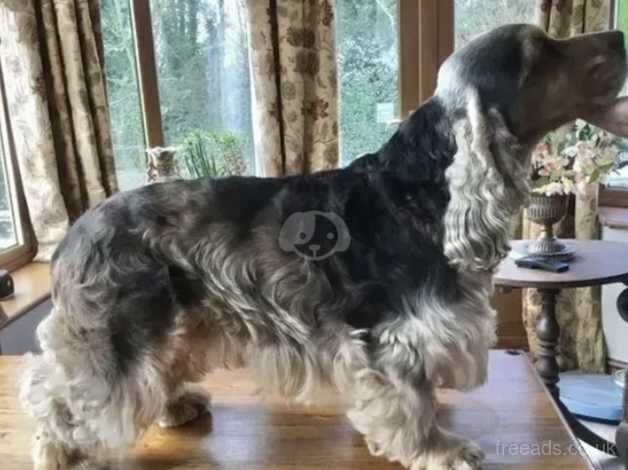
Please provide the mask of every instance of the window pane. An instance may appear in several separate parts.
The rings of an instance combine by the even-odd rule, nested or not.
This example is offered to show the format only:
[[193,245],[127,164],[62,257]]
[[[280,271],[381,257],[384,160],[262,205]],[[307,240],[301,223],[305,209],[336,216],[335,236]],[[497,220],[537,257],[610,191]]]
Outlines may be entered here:
[[363,153],[377,150],[390,136],[396,130],[396,126],[389,123],[397,116],[398,100],[398,72],[399,68],[398,47],[398,21],[397,0],[336,0],[336,40],[339,86],[339,133],[341,161],[344,165]]
[[627,188],[628,190],[628,139],[622,139],[620,152],[619,155],[619,168],[608,176],[607,181],[608,186],[614,187]]
[[13,209],[12,206],[12,199],[10,195],[9,187],[7,179],[7,168],[5,161],[6,155],[1,136],[0,137],[0,252],[18,245],[16,226],[15,228]]
[[121,189],[130,189],[144,184],[146,176],[146,157],[144,151],[143,128],[135,65],[135,56],[128,0],[101,0],[101,19],[104,46],[108,101],[109,101],[114,155],[119,185]]
[[254,169],[249,64],[246,0],[152,0],[151,5],[163,127],[167,144],[179,146],[178,160],[183,176],[195,177],[253,173]]
[[[610,174],[607,180],[607,184],[613,187],[628,188],[628,139],[621,139],[620,146],[619,163],[621,168],[617,171]],[[625,33],[628,33],[628,1],[624,0],[619,0],[617,4],[616,17],[616,27]],[[620,93],[621,97],[628,95],[628,81]],[[625,39],[627,42],[626,46],[628,47],[628,35]]]
[[502,25],[510,23],[534,23],[534,10],[537,2],[530,0],[496,0],[488,2],[484,0],[455,0],[454,8],[455,20],[455,48],[457,49],[463,46],[476,36]]

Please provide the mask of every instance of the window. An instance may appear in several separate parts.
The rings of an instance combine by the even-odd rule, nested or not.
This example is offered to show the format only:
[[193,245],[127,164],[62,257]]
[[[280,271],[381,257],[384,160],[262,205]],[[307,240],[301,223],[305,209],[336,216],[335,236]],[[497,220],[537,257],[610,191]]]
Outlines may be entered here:
[[628,190],[628,143],[626,139],[622,139],[620,143],[620,148],[618,168],[608,176],[607,183],[607,187],[625,190]]
[[537,2],[526,0],[499,0],[490,2],[490,7],[485,0],[455,0],[454,10],[455,14],[454,18],[455,24],[454,32],[455,36],[455,48],[457,49],[465,45],[476,36],[489,31],[499,26],[511,23],[534,23],[534,12]]
[[246,5],[246,0],[151,0],[101,0],[101,9],[108,89],[111,108],[114,149],[120,186],[125,190],[144,184],[146,176],[145,146],[174,145],[178,147],[179,170],[184,177],[218,176],[249,173],[254,169]]
[[[143,185],[146,177],[145,146],[177,145],[179,168],[184,176],[205,176],[207,167],[214,168],[217,175],[252,173],[254,166],[246,0],[100,0],[107,82],[111,113],[113,141],[119,182],[123,190]],[[416,36],[419,8],[445,9],[442,5],[451,5],[451,0],[444,0],[423,8],[420,1],[376,0],[337,0],[336,5],[336,26],[339,90],[339,134],[341,163],[345,164],[362,153],[378,149],[396,129],[394,122],[419,104],[419,96],[414,90],[403,97],[401,55],[404,49],[412,55],[416,48]],[[400,18],[408,6],[415,11],[405,31],[415,35],[402,45]],[[405,62],[413,62],[412,68],[418,68],[419,56],[415,55]],[[415,79],[405,79],[407,91],[411,89]]]
[[397,128],[392,122],[399,112],[398,72],[399,68],[398,15],[397,0],[370,0],[366,1],[344,0],[336,0],[336,45],[339,93],[339,147],[341,163],[345,164],[363,153],[378,149]]
[[[611,173],[608,178],[607,183],[607,188],[612,189],[628,191],[628,139],[622,139],[620,143],[619,166],[618,171]],[[616,27],[628,34],[628,1],[624,0],[616,1],[615,22]],[[623,96],[628,95],[628,82],[620,94]]]
[[2,79],[2,71],[0,68],[0,264],[3,268],[12,269],[25,264],[32,259],[33,253],[29,228],[22,223],[26,219],[22,216],[23,204],[23,198],[18,197],[18,189],[14,175],[14,164],[7,110],[5,108],[5,102],[4,85]]
[[[101,0],[103,33],[115,155],[121,188],[126,189],[144,184],[146,163],[145,146],[178,145],[179,167],[184,176],[205,176],[210,166],[216,175],[253,173],[254,163],[246,0]],[[432,94],[438,66],[454,48],[462,46],[473,36],[504,23],[530,21],[535,4],[529,0],[502,0],[488,9],[482,0],[336,0],[335,7],[339,102],[339,147],[341,164],[346,164],[363,153],[377,150],[397,128],[396,123]]]
[[9,188],[9,183],[7,180],[7,170],[5,162],[4,139],[0,143],[0,252],[10,249],[17,244],[17,229],[15,225],[15,217],[13,214],[13,207],[11,195]]
[[15,218],[12,203],[12,199],[7,178],[6,157],[6,153],[4,150],[4,138],[0,142],[0,253],[14,247],[18,243],[17,230],[15,223]]
[[528,0],[500,0],[487,9],[485,0],[400,1],[396,0],[336,0],[336,29],[339,88],[339,131],[341,163],[345,164],[362,153],[377,150],[396,129],[395,121],[405,116],[431,95],[434,89],[438,67],[454,48],[460,48],[476,36],[504,24],[533,21],[535,2]]
[[117,175],[120,188],[124,190],[137,187],[145,183],[146,161],[142,116],[137,83],[135,52],[128,0],[100,0],[105,59],[107,90],[110,112],[113,149],[115,157]]
[[194,166],[199,163],[194,149],[202,141],[217,147],[217,155],[225,151],[230,157],[219,162],[218,174],[249,174],[249,168],[254,168],[253,155],[252,123],[246,4],[245,0],[195,0],[184,2],[173,0],[158,0],[151,3],[154,42],[164,135],[168,143],[180,146],[179,161],[190,176],[203,176]]

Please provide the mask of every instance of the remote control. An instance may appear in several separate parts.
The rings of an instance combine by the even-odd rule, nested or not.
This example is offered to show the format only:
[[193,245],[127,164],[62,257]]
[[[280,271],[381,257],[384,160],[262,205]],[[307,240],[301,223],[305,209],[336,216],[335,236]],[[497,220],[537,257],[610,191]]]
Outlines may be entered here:
[[559,273],[567,271],[569,267],[568,263],[559,260],[555,260],[540,256],[527,256],[516,260],[515,259],[515,264],[519,267],[531,269],[537,269]]

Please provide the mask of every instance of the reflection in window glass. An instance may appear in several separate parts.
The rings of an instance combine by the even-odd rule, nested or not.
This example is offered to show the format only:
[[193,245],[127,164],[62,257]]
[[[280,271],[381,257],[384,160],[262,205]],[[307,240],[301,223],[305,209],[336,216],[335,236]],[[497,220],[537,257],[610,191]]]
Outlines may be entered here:
[[135,54],[128,0],[100,0],[102,33],[105,57],[105,68],[114,154],[119,185],[123,190],[137,187],[145,183],[146,175],[146,156],[144,152],[143,127],[135,64]]
[[493,0],[489,2],[485,0],[455,0],[454,8],[455,20],[455,48],[457,49],[465,45],[476,36],[503,25],[511,23],[534,23],[534,12],[537,2],[530,0]]
[[178,156],[179,167],[184,177],[220,176],[254,172],[251,103],[246,0],[156,0],[151,3],[155,51],[157,64],[163,126],[166,142],[179,147]]
[[341,163],[346,164],[362,153],[376,151],[392,134],[397,128],[389,123],[397,116],[398,100],[398,72],[399,68],[398,49],[398,16],[396,0],[336,0],[336,45],[339,85],[339,134]]

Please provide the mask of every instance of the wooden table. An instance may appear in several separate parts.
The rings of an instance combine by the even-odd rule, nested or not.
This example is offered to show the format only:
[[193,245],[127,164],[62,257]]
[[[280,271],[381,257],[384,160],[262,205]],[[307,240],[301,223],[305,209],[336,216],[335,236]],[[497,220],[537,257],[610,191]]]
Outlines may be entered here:
[[[575,248],[576,255],[569,263],[571,268],[565,273],[555,273],[517,267],[513,259],[508,257],[500,265],[493,279],[495,285],[503,287],[534,288],[539,290],[542,300],[542,309],[537,321],[536,329],[539,342],[538,356],[536,367],[546,386],[563,412],[566,418],[578,437],[598,448],[616,455],[618,450],[625,460],[628,469],[628,391],[624,394],[624,422],[620,425],[616,440],[617,448],[591,432],[572,416],[560,401],[558,385],[559,379],[559,368],[557,360],[557,348],[560,336],[560,330],[556,315],[557,298],[561,289],[601,285],[622,282],[628,285],[628,243],[624,243],[594,240],[561,240]],[[628,312],[624,311],[627,304],[628,288],[620,296],[618,307],[623,318],[628,318]]]
[[[277,470],[318,469],[335,470],[389,470],[402,468],[369,455],[363,440],[336,406],[313,409],[274,403],[263,406],[253,394],[255,387],[246,373],[218,371],[207,376],[207,387],[213,394],[213,414],[186,426],[169,430],[151,428],[121,467],[125,470],[181,470],[206,469]],[[442,406],[438,419],[446,426],[476,440],[487,454],[486,469],[582,469],[593,468],[569,429],[524,354],[515,355],[502,351],[493,351],[490,355],[488,384],[466,395],[452,391],[438,391]],[[17,378],[21,370],[22,358],[15,356],[0,356],[0,468],[8,470],[32,469],[29,454],[34,422],[19,409],[17,395]]]

